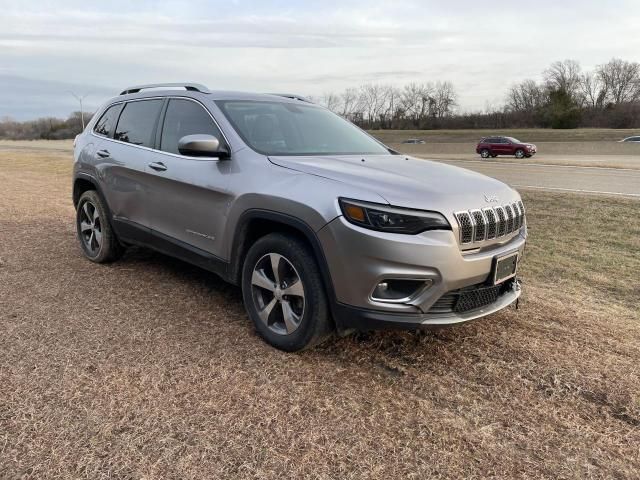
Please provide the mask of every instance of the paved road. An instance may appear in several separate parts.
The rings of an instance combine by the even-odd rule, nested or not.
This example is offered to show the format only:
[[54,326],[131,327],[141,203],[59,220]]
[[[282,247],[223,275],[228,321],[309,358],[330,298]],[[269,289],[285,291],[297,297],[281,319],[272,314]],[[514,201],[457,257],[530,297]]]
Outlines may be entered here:
[[612,168],[564,166],[491,161],[461,160],[440,160],[440,161],[479,172],[500,180],[516,188],[523,189],[537,189],[562,192],[589,193],[640,198],[640,170]]

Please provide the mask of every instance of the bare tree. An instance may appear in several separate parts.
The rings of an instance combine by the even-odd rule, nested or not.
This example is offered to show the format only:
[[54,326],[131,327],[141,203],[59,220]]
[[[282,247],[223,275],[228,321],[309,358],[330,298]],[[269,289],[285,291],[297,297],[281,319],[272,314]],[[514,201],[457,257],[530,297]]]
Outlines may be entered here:
[[600,76],[595,72],[585,72],[581,78],[581,91],[584,98],[584,101],[587,106],[593,108],[602,108],[605,106],[605,102],[607,95],[607,87]]
[[457,104],[457,94],[452,83],[448,81],[438,82],[435,85],[433,99],[431,103],[432,107],[431,115],[435,117],[441,118],[452,114],[454,108]]
[[348,88],[341,94],[342,112],[342,116],[346,118],[353,118],[356,113],[360,112],[361,107],[359,103],[359,91],[355,88]]
[[320,103],[330,110],[334,112],[339,112],[341,107],[342,102],[340,96],[331,92],[326,92],[322,97]]
[[607,101],[616,104],[636,101],[640,100],[640,64],[636,62],[629,62],[614,58],[606,64],[601,65],[595,70],[607,93]]
[[553,62],[550,67],[543,72],[543,76],[547,87],[551,90],[567,92],[570,98],[581,105],[583,99],[581,93],[581,68],[579,63],[574,60],[568,59],[566,60]]
[[388,99],[388,88],[378,84],[368,84],[360,87],[360,99],[368,121],[370,122],[374,122],[379,119],[381,114],[385,111],[385,106]]
[[508,92],[507,96],[506,109],[512,111],[531,112],[545,104],[547,100],[547,93],[544,87],[538,84],[534,80],[528,79],[520,83],[512,86]]

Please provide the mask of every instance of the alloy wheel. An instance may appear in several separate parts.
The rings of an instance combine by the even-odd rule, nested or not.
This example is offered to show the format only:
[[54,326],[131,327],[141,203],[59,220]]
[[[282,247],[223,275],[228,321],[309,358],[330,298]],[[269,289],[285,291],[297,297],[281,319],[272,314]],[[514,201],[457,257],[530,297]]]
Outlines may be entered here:
[[305,306],[305,293],[301,277],[291,262],[285,257],[276,253],[268,253],[261,257],[257,262],[253,270],[251,281],[252,296],[258,316],[271,331],[280,335],[289,335],[296,331],[300,325],[304,314]]
[[81,238],[85,247],[91,256],[97,256],[102,245],[102,224],[98,210],[94,204],[90,201],[85,201],[82,206],[79,219],[80,223],[80,230]]

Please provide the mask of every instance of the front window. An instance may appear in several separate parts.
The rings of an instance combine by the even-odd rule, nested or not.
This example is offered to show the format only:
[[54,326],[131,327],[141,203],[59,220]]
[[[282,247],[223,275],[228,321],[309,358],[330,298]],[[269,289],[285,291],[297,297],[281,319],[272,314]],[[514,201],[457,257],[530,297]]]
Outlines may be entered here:
[[512,137],[505,137],[507,141],[508,141],[513,144],[520,144],[521,142],[519,140]]
[[389,150],[352,124],[327,110],[316,106],[277,102],[229,100],[216,102],[245,142],[254,150],[265,155],[307,155],[390,154]]
[[188,135],[201,134],[215,135],[222,144],[223,138],[219,130],[209,114],[197,103],[191,100],[177,99],[171,99],[167,107],[162,129],[160,149],[166,152],[175,154],[179,154],[178,145],[181,138]]

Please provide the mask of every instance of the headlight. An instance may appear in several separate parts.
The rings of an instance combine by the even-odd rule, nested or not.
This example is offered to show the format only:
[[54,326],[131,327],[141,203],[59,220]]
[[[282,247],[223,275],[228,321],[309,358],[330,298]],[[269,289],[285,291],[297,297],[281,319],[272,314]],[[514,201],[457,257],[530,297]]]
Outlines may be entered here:
[[340,198],[339,201],[341,209],[345,217],[349,222],[364,228],[391,233],[410,234],[417,234],[429,230],[451,230],[451,226],[443,215],[436,212],[398,208],[385,205]]

